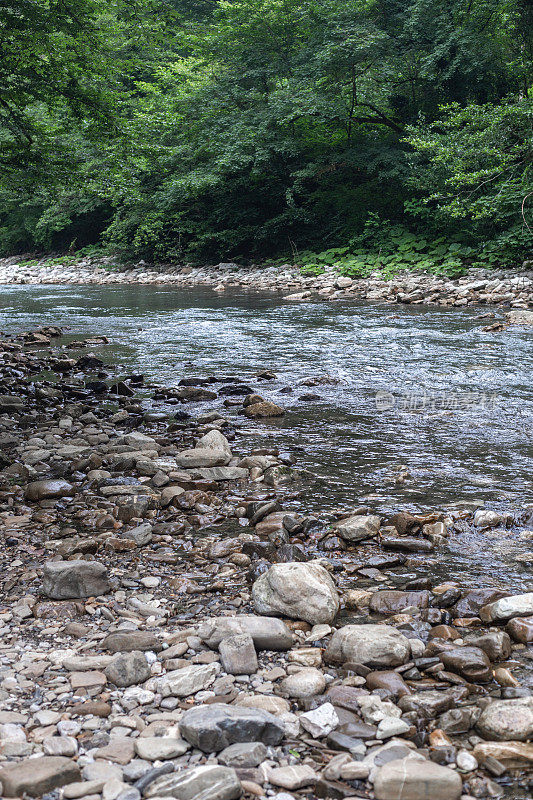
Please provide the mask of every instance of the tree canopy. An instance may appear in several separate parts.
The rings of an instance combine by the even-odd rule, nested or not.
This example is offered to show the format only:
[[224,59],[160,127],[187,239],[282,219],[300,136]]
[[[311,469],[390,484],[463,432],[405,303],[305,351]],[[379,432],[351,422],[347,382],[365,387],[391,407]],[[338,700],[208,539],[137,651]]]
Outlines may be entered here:
[[221,0],[0,0],[0,248],[4,253],[32,249],[66,249],[97,243],[128,258],[175,260],[259,259],[310,248],[323,249],[360,239],[376,221],[433,237],[452,237],[501,264],[525,256],[533,244],[527,196],[532,189],[533,111],[530,95],[533,67],[533,9],[529,0]]

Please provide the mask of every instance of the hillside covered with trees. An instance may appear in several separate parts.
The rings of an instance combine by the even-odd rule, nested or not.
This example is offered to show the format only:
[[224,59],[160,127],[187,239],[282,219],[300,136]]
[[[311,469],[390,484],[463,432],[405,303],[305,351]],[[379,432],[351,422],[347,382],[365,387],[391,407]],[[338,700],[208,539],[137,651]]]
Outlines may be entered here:
[[531,254],[533,242],[533,4],[526,0],[169,0],[4,0],[0,5],[0,253],[71,251],[98,245],[127,259],[206,262],[215,260],[290,257],[318,270],[325,250],[356,272],[364,268],[366,253],[377,253],[394,267],[412,264],[452,270],[464,262],[517,265]]

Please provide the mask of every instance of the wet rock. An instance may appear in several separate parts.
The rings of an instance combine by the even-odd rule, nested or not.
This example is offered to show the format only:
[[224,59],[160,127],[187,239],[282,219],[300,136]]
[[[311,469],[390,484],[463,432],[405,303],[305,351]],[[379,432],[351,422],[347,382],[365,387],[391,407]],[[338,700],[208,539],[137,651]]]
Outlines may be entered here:
[[150,651],[159,652],[161,649],[161,640],[153,633],[149,631],[144,631],[136,630],[134,631],[119,631],[108,634],[102,641],[102,648],[106,649],[112,653],[139,651]]
[[286,650],[292,648],[293,640],[291,632],[283,621],[274,617],[247,615],[241,615],[234,617],[222,617],[209,619],[202,624],[199,635],[210,648],[218,648],[222,640],[235,634],[248,634],[253,640],[255,647],[259,650]]
[[57,479],[51,480],[42,480],[31,482],[25,487],[24,494],[25,499],[30,501],[35,502],[45,499],[59,499],[65,497],[70,497],[75,494],[75,490],[73,486],[65,480]]
[[506,630],[511,637],[516,641],[522,643],[527,644],[533,641],[533,616],[530,617],[516,618],[510,620],[506,626]]
[[288,676],[281,682],[280,687],[281,691],[290,697],[297,698],[302,698],[309,697],[320,694],[324,691],[326,684],[324,676],[322,672],[315,668],[303,668],[296,673]]
[[506,660],[511,654],[511,641],[508,633],[501,631],[490,632],[481,636],[469,639],[468,644],[482,649],[487,655],[489,659],[493,662]]
[[247,417],[254,418],[260,418],[279,417],[284,415],[285,413],[284,409],[272,402],[264,399],[259,395],[253,394],[247,396],[244,401],[244,412]]
[[110,589],[106,567],[101,563],[94,561],[75,560],[63,562],[47,562],[43,568],[43,591],[49,598],[59,600],[81,598],[106,594]]
[[388,522],[388,523],[395,528],[400,536],[405,536],[414,530],[415,531],[421,527],[421,523],[418,518],[408,512],[402,511],[392,516]]
[[20,797],[25,793],[32,797],[39,797],[57,788],[81,779],[80,771],[76,763],[69,758],[64,757],[44,756],[37,759],[29,759],[16,763],[4,765],[0,768],[0,783],[2,787],[2,796],[7,797]]
[[514,699],[492,701],[482,712],[476,726],[480,734],[487,739],[497,741],[525,741],[533,736],[533,696]]
[[406,662],[410,654],[409,640],[393,627],[381,625],[347,625],[335,632],[332,637],[325,653],[325,658],[329,663],[342,664],[349,661],[377,668],[384,667],[397,666]]
[[372,612],[385,615],[390,615],[398,613],[411,606],[422,609],[429,607],[429,592],[424,590],[417,591],[381,590],[374,593],[370,600],[369,607]]
[[210,664],[192,664],[182,669],[175,670],[168,673],[157,680],[157,684],[158,690],[163,697],[175,696],[180,697],[186,697],[195,693],[208,688],[213,682],[220,671],[220,666],[217,662]]
[[435,549],[433,544],[427,540],[421,538],[419,539],[412,537],[405,537],[401,538],[388,538],[382,540],[382,545],[384,549],[395,550],[401,552],[414,553],[418,552],[429,553]]
[[477,647],[462,646],[464,647],[457,647],[442,651],[438,656],[446,668],[461,675],[469,681],[482,683],[489,682],[492,678],[492,671],[490,661],[488,657],[484,651]]
[[218,752],[235,743],[252,742],[261,742],[266,745],[277,745],[282,740],[285,731],[283,723],[273,715],[263,710],[217,704],[212,704],[207,706],[199,706],[185,712],[179,724],[181,735],[194,746],[206,752]]
[[105,675],[110,682],[120,687],[126,687],[143,682],[149,678],[151,674],[150,667],[143,652],[139,651],[132,651],[127,653],[122,653],[115,656],[111,662],[105,669]]
[[179,800],[235,800],[241,796],[242,792],[241,784],[234,769],[215,765],[206,765],[190,768],[175,774],[161,776],[151,783],[143,795],[148,798],[155,798],[170,797]]
[[490,528],[497,527],[502,524],[506,519],[495,511],[480,509],[475,512],[474,519],[474,526],[482,528]]
[[223,466],[227,465],[232,457],[224,450],[217,450],[210,448],[196,448],[186,451],[182,451],[175,456],[176,462],[179,467],[186,469]]
[[514,310],[507,313],[507,318],[510,324],[517,325],[523,325],[528,326],[533,325],[533,311],[527,310]]
[[461,599],[456,604],[453,609],[454,615],[460,618],[477,616],[481,608],[486,605],[498,600],[508,595],[508,593],[495,589],[474,589],[466,592]]
[[374,789],[376,800],[459,800],[462,793],[462,782],[460,776],[452,770],[429,761],[421,761],[408,758],[387,763],[378,770],[374,782]]
[[369,516],[355,515],[344,519],[343,519],[333,525],[333,530],[346,541],[355,542],[370,538],[378,534],[381,520],[379,516],[373,515]]
[[258,662],[253,639],[248,633],[234,635],[224,639],[220,642],[219,649],[223,669],[229,674],[237,675],[254,674],[258,668]]
[[479,614],[483,622],[503,621],[520,616],[524,617],[533,614],[533,592],[524,594],[506,597],[484,606],[480,609]]
[[306,621],[312,624],[333,622],[339,607],[339,597],[332,579],[327,571],[319,564],[315,562],[307,563],[290,563],[274,565],[256,580],[252,588],[252,596],[255,609],[259,614],[285,616]]

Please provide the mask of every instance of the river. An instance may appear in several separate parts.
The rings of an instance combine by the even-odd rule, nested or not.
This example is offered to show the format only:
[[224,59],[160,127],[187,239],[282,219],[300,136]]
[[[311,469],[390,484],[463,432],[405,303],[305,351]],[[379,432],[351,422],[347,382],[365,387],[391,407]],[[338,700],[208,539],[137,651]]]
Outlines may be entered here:
[[[292,453],[298,465],[319,477],[309,481],[304,500],[307,510],[319,512],[366,503],[379,511],[441,509],[462,501],[484,500],[488,508],[513,512],[518,520],[525,504],[533,502],[531,431],[533,405],[530,391],[533,363],[530,333],[524,328],[512,328],[500,333],[483,331],[487,309],[446,310],[425,306],[394,306],[314,301],[287,305],[274,296],[245,293],[219,294],[207,289],[176,290],[157,287],[3,286],[0,296],[0,328],[10,333],[49,324],[66,326],[74,336],[104,334],[111,342],[96,352],[105,359],[107,353],[120,360],[124,373],[144,373],[146,380],[172,386],[185,376],[235,376],[288,410],[284,418],[256,423],[237,416],[235,407],[227,410],[241,438]],[[465,570],[478,585],[502,585],[523,590],[531,574],[515,558],[532,549],[530,537],[518,523],[505,535],[467,531],[451,540],[441,574],[465,580]],[[255,374],[270,369],[277,378],[258,383]],[[207,403],[210,409],[222,400]]]

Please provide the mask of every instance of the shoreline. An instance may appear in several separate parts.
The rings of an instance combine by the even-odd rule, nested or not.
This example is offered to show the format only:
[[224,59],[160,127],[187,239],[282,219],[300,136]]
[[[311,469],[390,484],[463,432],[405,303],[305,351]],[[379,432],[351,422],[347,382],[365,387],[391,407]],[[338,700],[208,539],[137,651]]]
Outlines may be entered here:
[[477,268],[470,270],[467,276],[454,279],[417,272],[404,273],[387,280],[374,275],[363,279],[354,279],[340,275],[330,268],[318,276],[304,276],[297,268],[287,265],[280,267],[243,267],[232,263],[200,268],[162,266],[159,270],[142,265],[118,269],[112,259],[82,260],[74,264],[49,265],[46,258],[29,266],[12,257],[0,259],[0,285],[120,285],[166,286],[179,288],[206,287],[221,293],[235,288],[277,292],[284,301],[299,302],[310,300],[363,300],[393,304],[434,305],[445,307],[460,307],[476,305],[528,310],[533,308],[533,270],[495,271]]
[[[443,579],[431,566],[445,553],[447,540],[467,525],[482,533],[527,524],[527,507],[516,516],[496,512],[474,502],[414,515],[399,507],[395,514],[378,514],[368,505],[309,515],[296,468],[277,450],[249,444],[241,451],[233,418],[215,411],[198,413],[198,402],[216,399],[226,382],[185,378],[175,387],[146,383],[136,374],[117,379],[116,361],[107,362],[89,351],[109,342],[103,335],[63,345],[61,327],[51,326],[4,338],[0,418],[3,452],[0,474],[4,585],[0,621],[3,678],[0,688],[0,790],[6,797],[51,795],[60,786],[65,798],[138,800],[152,797],[281,798],[333,797],[390,799],[422,780],[439,790],[434,799],[468,796],[481,785],[500,797],[505,785],[522,795],[532,761],[530,668],[533,616],[533,593],[514,594],[505,586],[479,587]],[[269,400],[235,382],[243,413],[252,425],[285,412]],[[170,399],[181,407],[172,414],[164,409]]]

